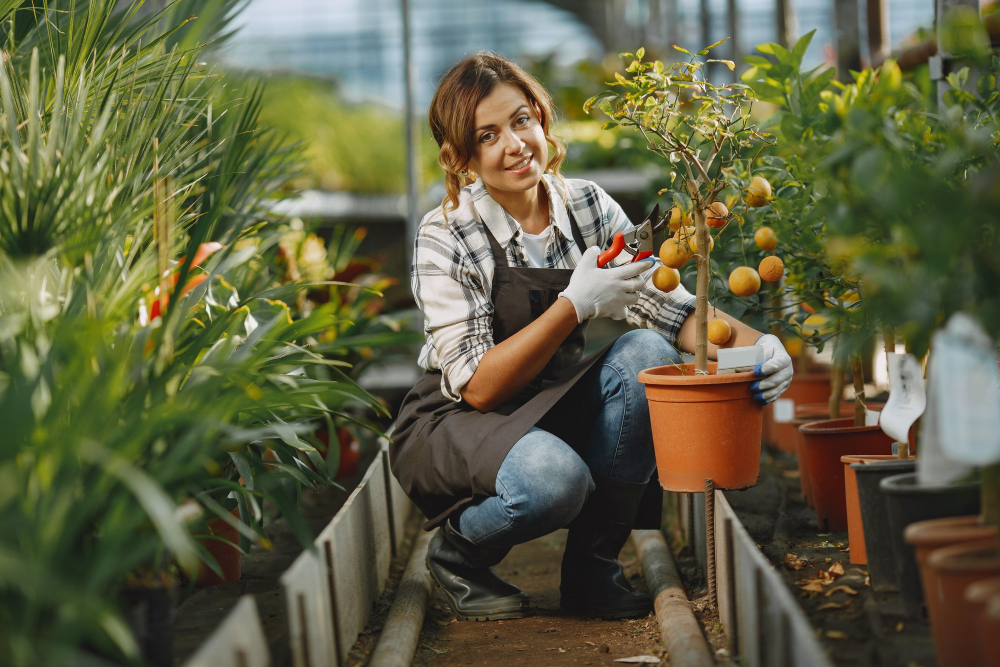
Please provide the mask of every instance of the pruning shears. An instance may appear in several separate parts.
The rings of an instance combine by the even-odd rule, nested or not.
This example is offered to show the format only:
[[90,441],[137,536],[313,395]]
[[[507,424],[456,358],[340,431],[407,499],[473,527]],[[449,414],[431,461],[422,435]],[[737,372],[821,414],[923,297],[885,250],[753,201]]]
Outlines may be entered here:
[[649,213],[641,224],[625,232],[617,232],[614,236],[610,247],[599,255],[598,266],[603,267],[620,254],[623,250],[632,255],[631,262],[641,261],[653,255],[653,238],[665,227],[666,219],[660,219],[658,203],[653,210]]

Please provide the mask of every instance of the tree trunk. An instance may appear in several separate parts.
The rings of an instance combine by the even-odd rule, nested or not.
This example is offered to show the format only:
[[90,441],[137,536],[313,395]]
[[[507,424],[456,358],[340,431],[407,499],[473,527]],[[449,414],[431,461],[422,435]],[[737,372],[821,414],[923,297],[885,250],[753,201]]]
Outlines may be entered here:
[[865,392],[863,368],[863,358],[859,355],[852,355],[850,358],[850,367],[852,372],[855,396],[854,415],[854,426],[864,426],[867,409],[865,402]]
[[707,372],[707,351],[708,347],[707,330],[709,308],[708,297],[710,278],[710,233],[707,225],[705,212],[698,200],[694,198],[694,212],[696,228],[695,238],[698,250],[696,257],[697,263],[696,305],[695,313],[696,321],[696,336],[695,365],[696,371]]
[[867,0],[867,35],[869,58],[869,64],[873,67],[879,67],[888,55],[891,47],[889,31],[889,21],[887,0]]
[[829,414],[831,419],[838,419],[842,416],[840,409],[842,400],[845,376],[845,370],[843,362],[838,360],[835,355],[831,370],[831,391],[829,399]]
[[849,70],[861,71],[859,28],[859,18],[857,0],[834,0],[834,22],[836,33],[837,67],[837,79],[843,83],[850,83],[853,79]]
[[786,48],[791,49],[798,37],[798,31],[797,20],[793,0],[777,0],[776,5],[778,36],[779,43]]
[[1000,527],[1000,463],[982,467],[981,474],[982,478],[981,497],[981,510],[983,522],[989,524]]

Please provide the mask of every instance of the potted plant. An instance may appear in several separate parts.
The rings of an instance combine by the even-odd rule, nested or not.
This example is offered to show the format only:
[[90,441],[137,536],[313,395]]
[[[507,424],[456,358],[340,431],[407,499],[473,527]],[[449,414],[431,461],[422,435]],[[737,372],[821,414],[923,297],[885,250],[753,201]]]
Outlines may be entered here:
[[[611,89],[588,100],[585,110],[596,105],[610,117],[604,128],[623,127],[639,131],[650,150],[671,166],[671,187],[660,192],[671,192],[674,208],[670,214],[675,234],[660,245],[658,273],[673,274],[674,279],[662,282],[669,288],[677,284],[676,270],[692,258],[697,262],[695,363],[658,367],[642,372],[638,378],[646,385],[661,485],[672,491],[703,491],[708,477],[719,488],[744,488],[757,484],[763,410],[752,400],[748,387],[755,379],[752,373],[715,374],[715,364],[707,361],[711,308],[709,301],[713,272],[711,253],[717,239],[728,229],[744,240],[744,232],[722,199],[727,195],[746,198],[751,205],[764,206],[772,193],[768,181],[754,172],[757,155],[773,143],[755,127],[750,118],[751,93],[743,83],[715,85],[705,77],[708,62],[722,62],[734,70],[735,63],[704,58],[721,41],[694,54],[675,46],[687,58],[669,64],[644,60],[644,50],[622,56],[631,60],[624,74],[617,73]],[[762,279],[755,267],[738,265],[729,275],[729,288],[740,297],[750,297],[759,291]],[[723,342],[729,337],[724,331],[716,341]]]

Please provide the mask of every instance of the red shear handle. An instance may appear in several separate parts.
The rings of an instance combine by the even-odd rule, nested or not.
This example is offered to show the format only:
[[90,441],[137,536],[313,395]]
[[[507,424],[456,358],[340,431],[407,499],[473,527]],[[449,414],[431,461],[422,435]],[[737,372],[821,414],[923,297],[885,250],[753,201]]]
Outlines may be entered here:
[[598,266],[603,268],[606,264],[619,255],[625,246],[625,240],[622,232],[619,232],[614,235],[612,245],[608,250],[601,253],[598,258]]
[[632,262],[640,261],[650,257],[653,255],[653,251],[640,251],[633,257]]

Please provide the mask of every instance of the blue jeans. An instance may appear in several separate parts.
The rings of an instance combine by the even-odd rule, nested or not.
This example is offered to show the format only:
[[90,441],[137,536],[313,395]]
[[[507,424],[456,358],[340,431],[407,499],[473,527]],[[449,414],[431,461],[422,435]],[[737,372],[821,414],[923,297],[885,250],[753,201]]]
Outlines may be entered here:
[[460,513],[456,528],[473,543],[492,548],[510,547],[542,536],[565,526],[576,517],[595,485],[590,471],[606,478],[637,483],[647,482],[656,469],[645,388],[636,378],[642,369],[680,361],[680,354],[659,334],[650,330],[633,330],[621,336],[604,356],[554,409],[564,421],[593,419],[585,445],[574,449],[562,438],[538,426],[534,427],[514,445],[502,463],[496,478],[496,494],[467,507]]

